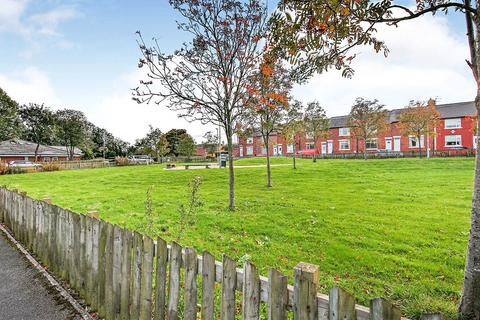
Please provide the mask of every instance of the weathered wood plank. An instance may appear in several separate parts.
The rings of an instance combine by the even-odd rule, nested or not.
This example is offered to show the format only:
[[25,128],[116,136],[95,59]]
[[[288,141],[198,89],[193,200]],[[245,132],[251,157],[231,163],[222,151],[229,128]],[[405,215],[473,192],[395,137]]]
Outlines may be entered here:
[[123,230],[123,235],[122,258],[122,268],[121,275],[122,273],[121,284],[121,294],[120,315],[120,319],[125,320],[130,319],[130,308],[129,310],[130,302],[130,288],[131,270],[132,252],[133,238],[133,234],[128,230]]
[[113,257],[114,235],[114,226],[108,222],[106,225],[107,231],[107,235],[105,251],[105,262],[104,266],[105,276],[105,318],[108,320],[115,319],[114,310],[114,297],[113,274]]
[[113,260],[112,266],[113,270],[112,283],[113,305],[113,314],[115,319],[120,319],[121,293],[121,282],[123,274],[122,273],[122,265],[123,243],[123,229],[117,226],[114,226],[113,233]]
[[248,261],[246,261],[244,265],[243,281],[242,318],[244,320],[255,320],[259,319],[260,313],[260,283],[259,274],[256,266]]
[[214,256],[207,251],[204,251],[202,255],[202,320],[213,320],[215,310],[214,306],[215,292],[215,260]]
[[294,291],[294,303],[293,308],[294,320],[316,320],[318,316],[318,311],[316,295],[317,295],[317,286],[319,278],[319,266],[301,262],[295,266],[294,271],[295,276]]
[[85,297],[86,293],[87,272],[86,249],[86,240],[87,234],[86,217],[81,214],[79,215],[80,221],[80,238],[79,249],[80,253],[78,262],[79,268],[79,292],[82,297]]
[[106,274],[105,270],[106,266],[106,249],[107,243],[108,227],[106,222],[99,220],[99,234],[98,253],[97,284],[98,285],[97,292],[98,295],[97,300],[97,310],[100,317],[105,317],[105,288],[106,280],[105,282]]
[[153,279],[152,281],[153,273],[153,265],[154,247],[154,243],[152,239],[148,236],[144,236],[143,241],[143,248],[142,253],[143,257],[142,264],[141,287],[140,298],[140,311],[139,316],[140,320],[151,320],[152,316],[152,307]]
[[382,298],[378,298],[370,301],[370,308],[371,320],[401,320],[401,314],[400,310],[388,301]]
[[235,320],[235,299],[236,281],[237,283],[236,274],[236,262],[232,259],[225,255],[223,257],[222,289],[221,297],[220,314],[220,320]]
[[140,305],[140,289],[141,285],[142,263],[142,255],[143,239],[142,235],[135,232],[133,237],[132,268],[131,281],[130,294],[131,298],[130,305],[130,318],[134,320],[139,319]]
[[195,249],[191,248],[185,248],[185,294],[184,302],[185,300],[184,320],[197,320],[197,274],[198,270],[197,265],[197,255]]
[[268,297],[268,320],[286,320],[288,315],[287,309],[288,301],[288,292],[287,288],[288,284],[287,277],[277,270],[272,267],[269,271],[269,277],[268,284],[269,282]]
[[169,286],[169,291],[167,311],[167,320],[178,320],[178,308],[180,297],[180,271],[182,259],[182,247],[178,244],[176,242],[172,242],[171,246],[170,255],[170,263]]
[[167,243],[162,239],[158,237],[156,247],[156,265],[155,288],[155,303],[154,320],[164,320],[165,318],[166,290],[167,270],[167,264],[168,254]]
[[329,303],[329,320],[357,320],[356,314],[355,305],[355,297],[351,294],[340,288],[335,287],[330,290]]
[[100,248],[99,250],[101,236],[100,221],[96,220],[92,220],[92,235],[91,266],[91,270],[89,290],[89,295],[92,302],[91,304],[93,309],[94,310],[98,311],[99,305],[98,285],[99,279],[99,256]]

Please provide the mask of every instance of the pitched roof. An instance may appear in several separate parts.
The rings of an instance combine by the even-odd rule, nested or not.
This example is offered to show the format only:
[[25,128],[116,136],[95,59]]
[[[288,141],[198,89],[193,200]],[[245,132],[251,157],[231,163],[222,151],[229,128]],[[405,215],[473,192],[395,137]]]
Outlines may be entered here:
[[[451,118],[455,118],[469,116],[475,116],[477,114],[474,101],[470,101],[464,102],[445,104],[436,105],[436,109],[440,114],[442,119]],[[348,116],[346,115],[344,116],[339,116],[330,118],[330,124],[331,128],[347,127]],[[389,112],[389,122],[391,123],[398,122],[400,115],[406,108],[402,108],[400,109],[394,109]]]
[[[13,139],[0,142],[0,156],[35,156],[36,143],[18,139]],[[66,147],[40,145],[38,151],[38,156],[67,156],[67,152]],[[74,154],[77,155],[81,155],[83,154],[81,150],[75,147]]]

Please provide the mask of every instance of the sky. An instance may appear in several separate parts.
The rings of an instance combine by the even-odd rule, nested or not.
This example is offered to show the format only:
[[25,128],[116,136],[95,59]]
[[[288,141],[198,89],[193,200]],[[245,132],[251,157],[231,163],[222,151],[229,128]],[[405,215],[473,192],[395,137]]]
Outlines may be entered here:
[[[162,50],[170,53],[190,38],[177,29],[175,20],[180,18],[170,7],[167,0],[0,0],[0,87],[19,103],[44,103],[54,109],[70,108],[83,111],[92,122],[128,142],[133,142],[147,133],[149,124],[165,131],[174,128],[186,128],[197,141],[201,142],[204,133],[215,128],[197,123],[190,123],[178,118],[175,113],[155,104],[138,104],[131,99],[131,91],[142,77],[137,66],[140,53],[137,45],[135,32],[140,29],[145,39],[158,38]],[[353,65],[356,72],[353,79],[345,79],[335,70],[315,76],[306,84],[295,86],[292,93],[294,97],[306,103],[315,100],[319,101],[330,117],[348,113],[356,97],[377,99],[389,109],[405,107],[412,99],[424,101],[435,97],[439,104],[473,100],[475,96],[475,85],[467,64],[468,53],[463,16],[452,11],[451,16],[440,14],[402,23],[397,27],[381,26],[378,30],[378,37],[385,40],[390,52],[388,57],[375,53],[369,48],[360,48]],[[275,6],[275,0],[269,0],[269,7]]]

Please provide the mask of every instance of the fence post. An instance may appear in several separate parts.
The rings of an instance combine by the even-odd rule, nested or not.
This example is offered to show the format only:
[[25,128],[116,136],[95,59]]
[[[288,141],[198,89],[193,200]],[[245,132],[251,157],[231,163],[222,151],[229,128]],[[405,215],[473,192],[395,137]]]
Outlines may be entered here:
[[155,286],[156,290],[155,295],[155,305],[154,320],[164,320],[165,318],[166,289],[167,269],[167,261],[168,255],[167,244],[162,238],[157,238],[156,251],[156,267]]
[[222,289],[221,297],[220,314],[220,320],[235,320],[235,292],[237,279],[236,278],[236,262],[232,259],[225,255],[223,257]]
[[131,275],[132,255],[132,251],[133,235],[129,230],[125,229],[123,231],[122,261],[121,272],[122,276],[121,281],[120,320],[126,320],[130,319],[130,311],[129,307],[130,303],[130,291]]
[[112,280],[113,307],[113,314],[115,319],[119,319],[120,317],[121,296],[122,290],[121,283],[123,276],[122,269],[123,247],[125,245],[123,236],[124,234],[124,230],[118,226],[114,226],[113,233],[113,252],[112,267],[113,271]]
[[330,290],[329,303],[329,320],[356,320],[355,300],[354,296],[342,289],[337,287],[335,287]]
[[202,320],[214,320],[214,310],[215,276],[215,260],[214,256],[207,251],[204,251],[202,257]]
[[268,320],[286,320],[288,315],[287,310],[288,300],[287,281],[287,277],[272,267],[269,271],[269,277],[268,300]]
[[259,276],[258,271],[255,265],[247,261],[246,261],[244,265],[243,282],[243,293],[242,320],[255,320],[259,319],[260,303],[260,280]]
[[315,320],[318,318],[317,295],[317,286],[319,278],[319,266],[301,262],[294,267],[295,280],[294,289],[294,304],[293,308],[294,316],[294,320]]
[[113,260],[114,238],[114,228],[112,224],[106,223],[107,232],[107,236],[106,240],[104,264],[105,276],[105,317],[107,320],[114,319],[114,297],[113,274]]
[[97,290],[98,297],[97,300],[97,310],[100,317],[105,317],[105,251],[107,240],[107,225],[104,221],[99,221],[99,231],[98,254],[98,261],[97,259],[98,264],[97,273],[98,271],[97,282],[98,287]]
[[130,318],[135,320],[139,318],[140,298],[140,294],[142,261],[142,257],[143,237],[139,233],[135,232],[133,236],[133,242],[132,263],[131,267],[132,267],[131,281],[130,292],[131,297],[130,308]]
[[185,295],[184,299],[185,303],[184,318],[186,320],[196,320],[197,318],[197,254],[194,248],[186,248],[185,251]]
[[168,303],[167,314],[167,320],[178,320],[178,307],[180,295],[180,271],[182,259],[182,247],[175,242],[171,242],[170,261],[169,289]]
[[370,301],[370,308],[371,320],[401,320],[401,313],[399,309],[395,307],[392,303],[382,298],[377,298]]
[[140,294],[140,305],[139,320],[151,320],[152,316],[152,284],[153,266],[154,244],[152,239],[148,236],[144,236],[143,240],[142,261],[141,283]]

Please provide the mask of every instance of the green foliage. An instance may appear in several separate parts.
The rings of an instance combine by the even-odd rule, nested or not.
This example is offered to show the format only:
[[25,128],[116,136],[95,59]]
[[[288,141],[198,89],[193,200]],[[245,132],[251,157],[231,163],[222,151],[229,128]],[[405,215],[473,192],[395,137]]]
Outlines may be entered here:
[[178,210],[179,215],[179,219],[178,226],[179,224],[179,229],[176,240],[179,243],[185,233],[186,229],[192,226],[196,223],[199,208],[203,205],[199,195],[200,186],[202,182],[201,177],[194,177],[191,181],[189,185],[189,201],[185,204],[181,204]]
[[188,158],[192,156],[195,153],[196,147],[194,139],[188,134],[183,134],[179,139],[177,149],[178,153],[180,156],[184,156]]
[[66,147],[69,157],[69,159],[73,159],[75,146],[76,147],[84,146],[87,141],[87,120],[83,112],[75,110],[68,109],[60,110],[55,113],[55,114],[58,131],[57,132],[59,140],[63,143],[61,144]]
[[166,133],[166,138],[168,142],[170,150],[170,154],[177,156],[179,155],[178,148],[179,142],[182,136],[188,133],[185,129],[172,129]]
[[5,91],[0,88],[0,141],[16,138],[20,137],[24,129],[18,112],[19,108],[18,104],[14,100],[9,97]]
[[330,133],[330,121],[326,114],[325,109],[316,101],[308,103],[304,113],[304,124],[305,132],[312,137],[316,148],[318,148],[317,143],[318,139],[323,138],[327,138]]
[[38,146],[41,144],[50,144],[54,141],[55,127],[55,119],[54,114],[47,106],[31,103],[29,105],[25,105],[20,108],[20,113],[19,113],[25,127],[25,139],[37,144],[36,154],[38,151]]
[[219,138],[218,133],[214,134],[213,132],[209,131],[204,134],[203,139],[204,139],[202,143],[203,146],[209,155],[213,155],[216,152],[220,142],[219,143]]
[[154,186],[152,185],[150,186],[149,186],[146,192],[145,205],[145,224],[144,229],[147,235],[149,235],[152,237],[157,237],[154,233],[155,227],[154,229],[155,223],[155,211],[153,207],[153,205],[152,194],[154,190]]

